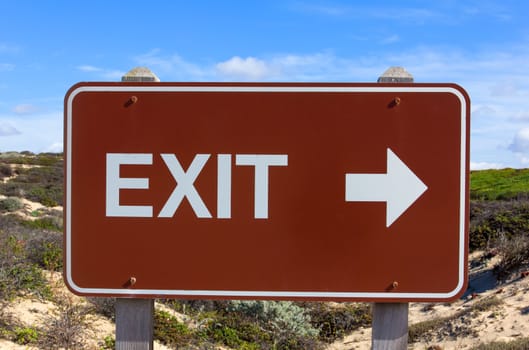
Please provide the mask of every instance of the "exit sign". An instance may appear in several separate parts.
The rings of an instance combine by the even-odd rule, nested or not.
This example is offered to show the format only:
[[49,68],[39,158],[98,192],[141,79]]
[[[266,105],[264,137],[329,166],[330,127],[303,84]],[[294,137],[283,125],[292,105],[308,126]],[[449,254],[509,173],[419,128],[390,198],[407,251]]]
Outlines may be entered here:
[[339,84],[141,83],[82,83],[72,86],[65,98],[66,201],[65,208],[65,280],[72,292],[82,295],[179,298],[223,298],[395,301],[445,301],[457,299],[465,291],[467,276],[469,127],[470,101],[466,92],[455,84]]

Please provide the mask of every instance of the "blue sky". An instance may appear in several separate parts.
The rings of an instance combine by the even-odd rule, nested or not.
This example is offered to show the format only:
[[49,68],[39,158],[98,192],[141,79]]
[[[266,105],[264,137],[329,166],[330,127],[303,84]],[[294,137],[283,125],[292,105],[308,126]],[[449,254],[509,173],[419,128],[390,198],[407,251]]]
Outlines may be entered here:
[[62,150],[63,97],[70,86],[80,81],[119,81],[122,75],[135,66],[148,66],[164,81],[274,81],[373,82],[390,66],[404,66],[415,78],[415,82],[453,82],[465,87],[472,100],[471,157],[472,169],[511,167],[520,168],[529,167],[529,8],[528,1],[448,1],[319,1],[313,0],[225,1],[60,1],[0,0],[0,152],[11,150],[41,152]]

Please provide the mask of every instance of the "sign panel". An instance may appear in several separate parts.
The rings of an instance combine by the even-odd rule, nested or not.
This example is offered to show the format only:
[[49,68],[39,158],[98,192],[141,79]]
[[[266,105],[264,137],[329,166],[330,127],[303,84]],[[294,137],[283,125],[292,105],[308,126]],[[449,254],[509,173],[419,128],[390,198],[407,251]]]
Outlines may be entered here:
[[80,83],[71,88],[65,98],[66,199],[65,204],[65,280],[72,292],[82,295],[179,298],[225,298],[393,301],[446,301],[458,298],[465,291],[467,274],[469,120],[470,100],[463,88],[452,84],[349,84],[93,83]]

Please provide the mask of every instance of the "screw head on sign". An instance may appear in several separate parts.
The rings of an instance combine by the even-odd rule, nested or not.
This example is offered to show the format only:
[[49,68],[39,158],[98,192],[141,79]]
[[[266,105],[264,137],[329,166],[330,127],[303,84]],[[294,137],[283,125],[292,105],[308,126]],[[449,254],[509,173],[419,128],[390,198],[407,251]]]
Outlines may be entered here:
[[136,96],[131,96],[124,104],[125,108],[126,107],[132,106],[131,105],[136,103],[138,101],[138,97]]

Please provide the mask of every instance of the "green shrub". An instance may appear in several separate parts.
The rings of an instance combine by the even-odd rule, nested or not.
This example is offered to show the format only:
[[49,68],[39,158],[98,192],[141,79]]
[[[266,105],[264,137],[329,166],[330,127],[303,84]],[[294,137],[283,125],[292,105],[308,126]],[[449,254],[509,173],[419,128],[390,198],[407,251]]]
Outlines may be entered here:
[[239,313],[233,312],[222,312],[219,314],[214,314],[213,317],[208,318],[206,328],[203,333],[203,337],[211,339],[215,342],[234,348],[241,349],[265,349],[274,348],[276,341],[276,335],[269,332],[262,328],[260,324]]
[[37,266],[33,264],[17,264],[8,269],[7,274],[8,279],[16,291],[26,291],[42,297],[48,298],[51,297],[51,291],[49,288],[47,281],[43,275],[41,269]]
[[13,172],[12,167],[6,164],[0,164],[0,179],[13,176]]
[[58,201],[54,199],[54,192],[49,189],[44,188],[40,187],[35,187],[31,188],[27,195],[27,198],[33,201],[39,202],[40,203],[47,207],[53,207],[58,205]]
[[491,202],[483,201],[472,201],[470,208],[470,216],[469,245],[471,251],[485,248],[493,246],[498,239],[502,236],[508,239],[514,236],[522,235],[529,231],[529,203],[526,199],[506,202],[502,201],[495,201]]
[[[224,344],[230,346],[226,341],[235,341],[239,339],[241,343],[258,344],[259,348],[286,349],[303,349],[310,348],[314,349],[318,347],[317,343],[318,330],[312,326],[309,313],[297,304],[289,301],[232,301],[229,305],[221,320],[214,325],[214,330],[225,336]],[[236,330],[237,339],[232,335],[231,330]]]
[[106,349],[111,350],[115,349],[116,345],[115,344],[115,338],[111,335],[107,335],[104,339],[103,341],[104,343],[101,349],[108,350]]
[[310,320],[310,316],[304,309],[292,302],[288,301],[233,301],[230,306],[229,310],[242,313],[247,316],[256,320],[270,327],[274,332],[281,333],[285,332],[295,336],[307,337],[316,337],[319,331],[311,326]]
[[14,331],[14,342],[21,345],[34,344],[38,342],[39,338],[39,333],[36,329],[27,327],[21,328],[16,327]]
[[106,317],[111,320],[115,322],[115,308],[116,298],[102,297],[88,297],[87,299],[93,306],[95,312]]
[[310,310],[311,322],[314,328],[319,329],[319,340],[330,343],[342,338],[359,327],[369,327],[372,321],[371,308],[369,304],[363,303],[344,303],[337,306],[331,306],[327,303],[306,303],[305,306]]
[[24,208],[24,206],[20,199],[16,197],[6,197],[8,198],[0,199],[0,211],[6,211],[11,212],[19,210]]
[[35,256],[33,257],[40,266],[50,271],[60,271],[63,266],[63,257],[62,246],[56,242],[51,241],[45,242],[38,246],[34,252]]
[[35,264],[31,263],[27,260],[27,253],[25,249],[26,241],[18,239],[14,236],[6,236],[0,230],[0,296],[2,300],[8,300],[22,292],[28,292],[41,297],[49,298],[51,295],[51,291],[43,274],[41,269]]
[[156,310],[154,316],[154,338],[166,345],[179,346],[188,345],[192,338],[193,333],[186,325],[180,322],[172,315],[166,311]]
[[92,309],[83,303],[78,303],[68,298],[56,300],[58,308],[46,316],[43,328],[40,331],[39,344],[41,348],[50,349],[86,349],[86,342],[84,333],[92,328],[91,323],[87,320],[87,316],[92,312]]
[[526,234],[515,236],[510,239],[503,236],[498,240],[496,249],[500,258],[499,263],[494,267],[494,272],[499,279],[507,279],[512,273],[517,271],[521,267],[529,262],[529,235]]
[[446,318],[440,318],[429,320],[424,321],[410,325],[408,329],[408,343],[418,342],[425,334],[436,329],[440,329],[455,318],[448,317]]
[[[33,201],[41,203],[46,206],[50,207],[58,205],[62,205],[63,195],[63,161],[59,156],[51,157],[38,157],[30,161],[29,160],[33,158],[22,157],[23,161],[30,164],[38,164],[39,166],[27,169],[17,168],[15,171],[18,175],[6,183],[0,183],[0,193],[9,196],[23,197]],[[9,159],[11,163],[17,160]]]
[[30,228],[41,230],[48,230],[62,232],[62,219],[57,217],[47,216],[42,218],[38,218],[34,220],[24,220],[23,225]]

